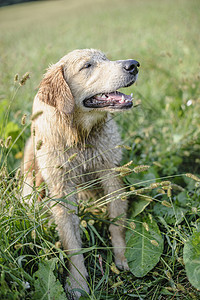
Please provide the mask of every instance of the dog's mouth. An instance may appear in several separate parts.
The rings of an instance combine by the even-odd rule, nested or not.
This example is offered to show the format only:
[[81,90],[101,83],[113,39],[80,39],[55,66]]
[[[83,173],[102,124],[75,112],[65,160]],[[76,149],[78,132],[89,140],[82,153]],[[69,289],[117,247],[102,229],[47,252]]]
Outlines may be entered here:
[[131,108],[133,104],[132,100],[133,100],[132,93],[131,95],[127,95],[123,93],[116,91],[114,92],[108,93],[104,93],[98,94],[88,99],[85,99],[83,102],[85,107],[92,108],[106,108],[104,107],[115,109],[127,109]]

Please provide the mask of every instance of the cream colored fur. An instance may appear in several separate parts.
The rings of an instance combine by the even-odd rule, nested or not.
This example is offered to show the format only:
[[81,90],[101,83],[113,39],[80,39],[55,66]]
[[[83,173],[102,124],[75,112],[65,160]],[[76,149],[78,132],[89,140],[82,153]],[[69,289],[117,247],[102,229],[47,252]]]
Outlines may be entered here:
[[[111,220],[123,215],[118,223],[122,226],[111,224],[109,228],[117,267],[124,269],[129,269],[124,255],[125,245],[123,221],[126,217],[127,202],[120,199],[120,190],[124,188],[121,178],[111,170],[120,164],[121,156],[121,149],[116,147],[121,142],[117,127],[110,114],[109,109],[104,108],[98,109],[84,107],[83,100],[95,94],[106,92],[112,92],[126,85],[127,81],[126,75],[118,62],[108,60],[99,50],[85,50],[76,50],[63,57],[59,62],[49,68],[41,83],[33,104],[33,111],[32,134],[26,145],[24,157],[24,172],[25,180],[23,190],[24,199],[29,199],[28,195],[32,193],[34,182],[32,169],[35,169],[35,183],[38,187],[44,180],[47,185],[51,199],[51,208],[63,246],[68,254],[77,252],[82,248],[81,243],[78,212],[77,207],[58,200],[64,197],[71,202],[77,203],[77,186],[95,178],[100,184],[106,196],[113,197],[113,201],[108,202],[109,215]],[[66,284],[66,290],[70,292],[77,287],[89,293],[87,282],[87,271],[84,264],[84,258],[82,254],[71,256],[69,280],[70,284]],[[90,60],[94,65],[93,70],[80,68]],[[80,298],[80,294],[77,290],[74,294],[75,299]],[[72,160],[67,160],[76,153],[76,158]],[[75,214],[67,211],[75,209]],[[42,146],[36,150],[38,144]],[[112,176],[108,173],[112,172]]]

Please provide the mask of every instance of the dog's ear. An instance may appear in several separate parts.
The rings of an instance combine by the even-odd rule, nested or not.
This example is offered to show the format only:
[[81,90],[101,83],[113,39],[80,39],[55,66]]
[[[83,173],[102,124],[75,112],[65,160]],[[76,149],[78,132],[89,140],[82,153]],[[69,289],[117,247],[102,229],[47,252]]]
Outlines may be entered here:
[[64,78],[63,70],[63,66],[52,66],[48,70],[40,84],[38,93],[39,99],[65,113],[65,114],[69,114],[73,112],[74,108],[74,99],[70,89],[67,83]]

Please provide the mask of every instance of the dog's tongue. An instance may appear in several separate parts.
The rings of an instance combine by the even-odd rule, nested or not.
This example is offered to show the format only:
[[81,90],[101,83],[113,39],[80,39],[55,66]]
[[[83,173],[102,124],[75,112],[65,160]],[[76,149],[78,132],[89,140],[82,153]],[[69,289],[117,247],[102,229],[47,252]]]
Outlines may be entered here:
[[131,95],[127,95],[117,91],[115,92],[114,92],[103,94],[99,94],[94,97],[96,99],[100,101],[113,101],[111,100],[118,101],[119,103],[123,103],[132,101],[132,93]]

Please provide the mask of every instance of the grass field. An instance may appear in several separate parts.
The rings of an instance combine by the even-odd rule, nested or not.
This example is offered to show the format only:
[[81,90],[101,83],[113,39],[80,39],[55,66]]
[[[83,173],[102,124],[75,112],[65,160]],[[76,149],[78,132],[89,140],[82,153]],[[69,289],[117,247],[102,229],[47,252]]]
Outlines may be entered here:
[[[57,61],[68,52],[77,48],[100,48],[111,60],[131,58],[138,60],[141,65],[137,84],[125,90],[127,94],[133,92],[135,101],[141,100],[141,105],[123,114],[116,114],[115,118],[120,128],[123,139],[124,154],[122,164],[130,163],[130,174],[123,179],[128,188],[124,196],[129,196],[130,206],[126,237],[127,241],[127,249],[126,253],[131,272],[121,272],[115,268],[108,232],[108,220],[104,207],[99,206],[97,216],[93,206],[83,207],[80,212],[83,247],[86,265],[89,272],[88,282],[91,292],[91,296],[83,295],[83,299],[199,299],[200,281],[200,154],[200,91],[199,16],[200,2],[196,0],[126,0],[122,1],[116,0],[76,0],[35,2],[0,8],[0,68],[1,72],[0,87],[0,156],[1,160],[0,179],[0,232],[1,236],[0,249],[0,299],[67,299],[62,289],[67,272],[64,262],[69,259],[60,247],[54,222],[50,225],[42,204],[29,207],[19,201],[21,178],[18,170],[23,153],[24,144],[30,133],[31,113],[32,102],[43,74],[48,65]],[[20,80],[27,71],[31,76],[23,86],[19,85]],[[135,167],[148,164],[148,169],[139,172]]]

